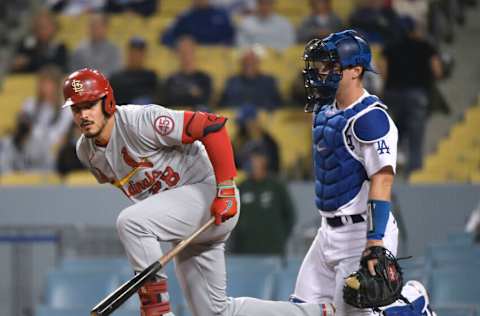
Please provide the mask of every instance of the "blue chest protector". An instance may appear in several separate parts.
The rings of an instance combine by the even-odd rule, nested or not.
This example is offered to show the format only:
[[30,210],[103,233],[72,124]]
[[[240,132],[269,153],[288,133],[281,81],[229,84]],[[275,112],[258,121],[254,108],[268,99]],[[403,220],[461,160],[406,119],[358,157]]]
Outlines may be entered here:
[[378,96],[369,96],[353,106],[343,111],[332,111],[331,106],[325,106],[320,111],[315,114],[313,125],[313,149],[314,157],[316,205],[318,209],[328,212],[333,212],[353,199],[360,192],[363,182],[369,178],[363,166],[357,159],[355,159],[347,149],[348,144],[345,143],[343,134],[346,127],[351,122],[353,117],[357,114],[373,104],[379,102]]

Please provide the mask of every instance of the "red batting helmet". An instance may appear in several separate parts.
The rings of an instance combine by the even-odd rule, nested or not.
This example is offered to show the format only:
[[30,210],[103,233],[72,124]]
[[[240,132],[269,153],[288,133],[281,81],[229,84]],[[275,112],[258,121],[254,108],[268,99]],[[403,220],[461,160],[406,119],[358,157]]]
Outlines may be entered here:
[[109,82],[104,75],[97,70],[94,69],[84,68],[70,74],[64,83],[63,91],[65,102],[63,107],[72,106],[79,103],[92,101],[96,101],[102,98],[103,109],[106,114],[110,115],[114,113],[116,109],[116,106],[112,88]]

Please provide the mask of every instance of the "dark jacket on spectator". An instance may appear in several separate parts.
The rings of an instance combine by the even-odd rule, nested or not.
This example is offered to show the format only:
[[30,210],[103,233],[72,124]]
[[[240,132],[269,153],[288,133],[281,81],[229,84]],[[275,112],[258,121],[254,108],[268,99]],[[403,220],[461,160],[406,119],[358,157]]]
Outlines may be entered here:
[[222,9],[210,6],[210,7],[199,9],[191,9],[179,16],[177,19],[163,35],[161,39],[162,43],[168,46],[173,46],[178,38],[186,35],[194,38],[196,42],[202,45],[232,45],[234,37],[234,28],[227,12]]

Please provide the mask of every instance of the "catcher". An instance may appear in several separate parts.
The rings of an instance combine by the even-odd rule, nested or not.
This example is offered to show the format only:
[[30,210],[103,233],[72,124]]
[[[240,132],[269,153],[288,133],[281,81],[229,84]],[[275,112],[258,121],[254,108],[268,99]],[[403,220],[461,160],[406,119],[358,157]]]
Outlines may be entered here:
[[[314,39],[307,43],[304,53],[305,67],[303,72],[306,91],[306,112],[313,112],[313,137],[316,205],[322,217],[322,224],[301,266],[291,300],[297,302],[334,303],[337,309],[336,315],[373,315],[373,309],[396,302],[401,296],[403,282],[401,272],[395,258],[398,234],[397,224],[391,212],[390,200],[396,165],[398,130],[387,112],[387,106],[376,96],[369,94],[361,84],[365,72],[372,71],[370,47],[366,41],[353,29],[338,33],[334,33],[323,39]],[[348,276],[359,267],[361,262],[361,269],[345,281]]]

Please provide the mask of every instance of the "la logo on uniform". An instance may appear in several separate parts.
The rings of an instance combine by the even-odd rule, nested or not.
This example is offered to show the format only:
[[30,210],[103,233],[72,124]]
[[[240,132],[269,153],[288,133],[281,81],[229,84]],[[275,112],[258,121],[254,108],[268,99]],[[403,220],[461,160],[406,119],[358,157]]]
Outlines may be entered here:
[[78,93],[83,92],[83,84],[80,80],[74,79],[71,84],[72,87],[75,93]]

